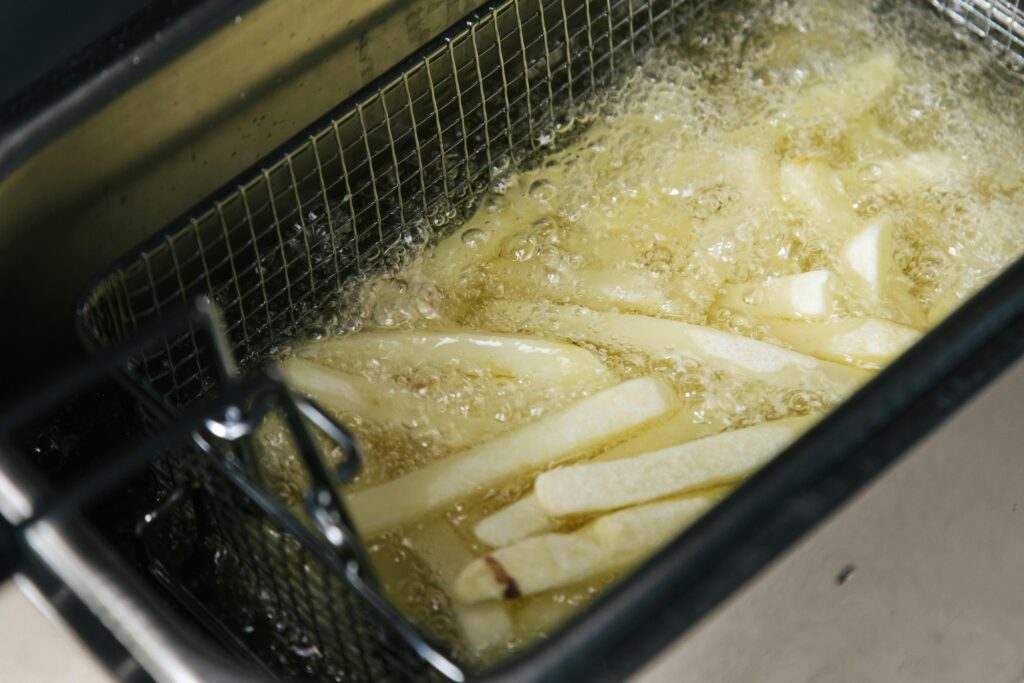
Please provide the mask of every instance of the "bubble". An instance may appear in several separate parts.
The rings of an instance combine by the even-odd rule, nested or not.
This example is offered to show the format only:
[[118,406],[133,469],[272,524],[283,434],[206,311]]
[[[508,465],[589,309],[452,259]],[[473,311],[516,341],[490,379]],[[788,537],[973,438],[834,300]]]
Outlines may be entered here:
[[[636,284],[663,298],[655,314],[775,344],[770,325],[747,310],[764,302],[758,282],[819,267],[839,271],[835,317],[869,316],[905,320],[895,304],[864,298],[842,276],[839,256],[850,231],[879,215],[891,223],[896,247],[894,266],[927,311],[939,297],[964,296],[1006,266],[1024,243],[1022,160],[1019,89],[985,80],[995,64],[970,56],[972,49],[915,43],[913,27],[926,19],[912,3],[756,2],[737,12],[723,12],[707,30],[683,31],[638,54],[613,87],[600,86],[592,103],[577,99],[579,110],[555,116],[517,153],[498,154],[484,174],[463,156],[461,135],[445,133],[444,177],[435,179],[451,196],[432,201],[421,223],[400,226],[386,197],[384,235],[400,235],[404,251],[381,251],[385,275],[368,270],[338,295],[333,312],[302,327],[296,349],[311,339],[369,329],[478,330],[527,334],[531,323],[552,324],[542,318],[493,322],[485,314],[494,298],[591,305],[634,313],[609,286],[595,295],[576,286],[582,273],[624,273],[623,286]],[[337,416],[356,433],[366,456],[366,470],[354,486],[370,486],[415,469],[465,446],[460,419],[478,427],[515,429],[602,388],[502,375],[468,358],[399,366],[385,358],[339,359],[335,369],[358,375],[383,391],[387,409],[370,415],[347,409]],[[790,390],[701,365],[699,358],[650,358],[641,353],[580,342],[620,380],[654,374],[668,381],[695,419],[718,430],[741,428],[785,416],[822,413],[842,398],[837,389]],[[399,539],[414,532],[405,528],[391,537],[374,538],[370,552],[398,582],[388,587],[419,624],[449,642],[460,637],[443,585]],[[888,94],[864,112],[801,111],[793,105],[819,85],[825,93],[837,77],[881,48],[898,55],[900,74]],[[854,213],[841,220],[822,220],[794,197],[779,191],[778,164],[806,158],[818,160],[840,176]],[[366,207],[362,195],[323,206],[312,199],[303,215],[318,272],[349,254],[321,248],[330,228],[351,233],[349,211]],[[519,499],[531,482],[505,483],[444,512],[456,533],[474,545],[472,528],[481,517]],[[297,503],[305,491],[289,442],[280,430],[267,438],[275,494]],[[258,292],[260,274],[268,287],[276,287],[285,263],[304,263],[305,241],[289,229],[285,255],[275,248],[243,287]],[[555,604],[582,605],[611,583],[602,578],[544,596]],[[768,164],[770,202],[757,198],[762,185],[738,159],[747,151]],[[409,256],[416,248],[453,235],[447,263]],[[739,285],[739,305],[729,308],[720,300],[725,285]],[[542,84],[547,64],[530,56],[526,72]],[[217,292],[228,313],[237,309],[231,287]],[[480,131],[466,141],[472,151],[484,143]],[[243,302],[245,309],[262,307],[259,294]],[[529,113],[520,101],[513,122]],[[399,418],[389,413],[398,404],[407,407]],[[393,173],[380,189],[392,194]],[[340,461],[342,453],[326,449],[329,460]],[[287,317],[279,301],[270,313]],[[361,264],[371,261],[362,241]],[[530,607],[526,597],[511,609]],[[471,545],[476,557],[488,549]]]
[[526,232],[511,235],[502,245],[502,256],[513,261],[520,262],[528,261],[535,256],[537,249],[537,241],[533,234]]
[[557,196],[558,192],[556,186],[549,180],[541,178],[534,181],[530,184],[528,192],[531,197],[545,202],[549,202]]
[[555,118],[554,124],[555,132],[558,134],[564,134],[570,132],[576,120],[575,117],[570,114],[563,114]]
[[461,241],[467,246],[472,249],[477,249],[489,239],[488,233],[479,229],[469,229],[462,232],[461,237]]
[[883,170],[882,166],[876,163],[870,163],[861,167],[858,172],[858,177],[865,183],[877,182],[883,175]]

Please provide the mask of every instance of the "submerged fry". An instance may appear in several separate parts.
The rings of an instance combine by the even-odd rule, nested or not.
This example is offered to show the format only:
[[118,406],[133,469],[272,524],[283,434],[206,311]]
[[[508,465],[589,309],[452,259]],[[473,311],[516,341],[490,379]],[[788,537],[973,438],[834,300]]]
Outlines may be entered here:
[[749,475],[787,446],[818,418],[804,417],[771,422],[714,436],[647,454],[610,462],[586,463],[559,468],[539,475],[535,483],[535,491],[541,507],[551,516],[575,515],[615,509],[671,495],[727,483]]
[[468,374],[489,372],[497,377],[530,378],[548,383],[555,381],[568,385],[580,384],[606,386],[613,381],[613,376],[594,354],[569,344],[527,336],[492,333],[417,330],[411,331],[366,332],[309,343],[299,348],[295,355],[331,366],[342,366],[362,362],[370,362],[402,369],[428,364],[439,365],[454,364]]
[[905,281],[901,279],[895,260],[895,250],[891,221],[881,218],[869,223],[850,237],[843,247],[840,256],[841,267],[849,281],[856,286],[867,299],[874,302],[891,302],[899,308],[910,325],[917,327],[926,325],[926,317],[919,303],[911,294]]
[[835,274],[827,270],[819,270],[773,278],[760,283],[738,284],[726,286],[718,301],[719,305],[755,315],[777,318],[817,320],[828,318],[833,312],[837,280]]
[[604,347],[641,353],[656,361],[683,362],[691,360],[728,373],[786,388],[805,389],[826,389],[830,392],[850,392],[870,376],[863,371],[791,351],[774,345],[711,328],[676,321],[629,314],[603,313],[580,307],[503,301],[496,301],[488,305],[483,314],[491,324]]
[[798,351],[821,358],[868,368],[881,368],[919,339],[922,335],[918,330],[886,320],[875,318],[849,318],[820,323],[776,320],[764,322],[773,336],[783,341]]
[[601,517],[572,533],[535,536],[498,550],[469,564],[460,574],[455,583],[455,598],[467,604],[502,598],[509,599],[536,594],[551,589],[570,585],[597,575],[625,568],[660,547],[707,510],[712,504],[711,497],[696,497],[650,504],[628,509]]
[[[447,594],[451,595],[454,582],[462,568],[474,558],[469,546],[445,519],[434,519],[410,529],[403,539],[403,544],[411,548],[431,569]],[[455,604],[453,610],[463,640],[474,656],[486,656],[505,647],[513,635],[513,622],[506,608],[500,601],[475,605]]]
[[463,415],[445,411],[435,403],[416,396],[411,392],[391,383],[373,382],[357,375],[345,373],[295,356],[281,363],[280,370],[293,389],[318,401],[339,417],[355,414],[365,419],[384,421],[393,427],[400,428],[412,423],[427,423],[440,432],[448,448],[457,449],[488,439],[508,430],[508,426],[496,420]]
[[[535,494],[531,491],[517,501],[486,517],[475,526],[474,532],[478,539],[494,547],[504,546],[527,537],[554,529],[555,522],[542,507]],[[603,462],[625,458],[684,443],[712,434],[721,429],[720,425],[710,422],[698,422],[691,411],[683,410],[665,421],[643,431],[635,437],[596,456],[591,462]]]
[[590,453],[611,441],[624,438],[677,408],[678,402],[671,389],[663,381],[653,378],[643,378],[622,383],[581,400],[560,411],[480,445],[452,455],[383,484],[356,492],[348,496],[349,506],[361,533],[369,535],[415,520],[421,516],[525,473]]

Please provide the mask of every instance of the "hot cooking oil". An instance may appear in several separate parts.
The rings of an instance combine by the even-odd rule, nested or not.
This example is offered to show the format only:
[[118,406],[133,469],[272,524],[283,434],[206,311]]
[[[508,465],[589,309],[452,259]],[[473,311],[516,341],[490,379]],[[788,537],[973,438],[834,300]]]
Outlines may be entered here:
[[[740,3],[640,56],[626,77],[538,134],[542,160],[521,169],[505,161],[475,212],[454,229],[422,230],[422,246],[400,269],[366,278],[344,295],[317,328],[328,338],[388,331],[514,333],[559,338],[557,321],[504,319],[490,314],[493,302],[534,302],[540,319],[555,305],[681,321],[789,348],[800,346],[801,313],[784,320],[762,313],[766,289],[754,285],[806,273],[826,273],[830,308],[814,324],[870,318],[914,337],[935,324],[1016,258],[1024,244],[1024,139],[1017,79],[983,50],[934,25],[942,21],[914,3],[792,0]],[[573,343],[595,355],[607,370],[562,382],[558,376],[507,373],[457,354],[438,358],[336,354],[318,360],[373,393],[380,410],[340,409],[338,416],[359,435],[367,466],[351,491],[371,487],[538,420],[621,380],[654,375],[670,383],[693,422],[712,434],[793,416],[820,414],[844,399],[850,389],[827,384],[783,387],[687,357],[657,358],[614,344],[574,338]],[[487,662],[550,631],[614,580],[616,571],[530,597],[511,598],[501,607],[509,626],[488,643],[476,646],[459,625],[460,613],[435,555],[479,557],[492,551],[472,532],[478,521],[529,493],[532,475],[482,490],[434,516],[368,539],[379,573],[398,604],[428,629]],[[285,498],[298,495],[290,447],[279,433],[266,438],[265,467]],[[878,368],[870,356],[799,349],[856,368],[868,375]],[[451,548],[431,550],[424,524],[452,529]],[[555,532],[578,529],[588,518],[557,520]],[[298,339],[284,357],[309,344]]]

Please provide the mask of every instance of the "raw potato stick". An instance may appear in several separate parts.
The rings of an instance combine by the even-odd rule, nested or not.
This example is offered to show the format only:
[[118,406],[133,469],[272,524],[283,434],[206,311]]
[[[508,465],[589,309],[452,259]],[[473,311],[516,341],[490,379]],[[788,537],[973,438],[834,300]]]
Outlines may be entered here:
[[[550,636],[578,610],[579,606],[566,601],[559,601],[548,595],[535,595],[524,605],[515,611],[514,622],[515,629],[519,637],[528,640],[540,636]],[[504,604],[497,601],[480,604]]]
[[440,432],[448,448],[459,449],[488,439],[508,430],[508,426],[496,420],[450,413],[443,410],[435,403],[417,396],[411,392],[391,383],[374,382],[357,375],[346,373],[300,358],[292,357],[280,364],[280,370],[293,389],[318,401],[340,418],[352,412],[370,421],[384,419],[390,424],[402,428],[415,422],[428,424]]
[[497,301],[486,306],[482,316],[491,324],[603,347],[643,354],[653,361],[681,362],[688,359],[750,380],[759,380],[785,389],[812,390],[847,393],[861,385],[870,375],[865,371],[818,359],[774,345],[719,330],[678,321],[630,314],[602,313],[581,307]]
[[848,232],[861,222],[855,212],[837,173],[823,161],[815,159],[786,162],[782,167],[780,173],[780,185],[784,199],[805,211],[816,224],[823,226],[831,226],[841,233]]
[[816,118],[826,114],[838,115],[847,120],[851,120],[871,109],[894,83],[899,75],[897,56],[891,51],[881,51],[875,55],[847,67],[844,72],[835,75],[827,82],[809,87],[798,98],[790,110],[799,118]]
[[418,470],[387,482],[349,495],[348,502],[361,534],[368,535],[414,521],[422,516],[510,479],[547,466],[589,454],[608,442],[624,438],[677,408],[678,401],[668,385],[656,378],[642,378],[625,382],[578,401],[558,412],[550,414],[526,426],[432,463]]
[[576,515],[620,508],[672,495],[714,486],[747,476],[760,467],[793,441],[811,425],[817,417],[804,417],[777,421],[725,433],[639,456],[610,462],[586,463],[559,468],[539,475],[535,482],[535,491],[541,507],[551,516]]
[[930,188],[947,186],[951,183],[959,180],[959,170],[952,157],[945,153],[934,151],[914,152],[899,156],[875,159],[870,166],[872,173],[865,178],[862,169],[851,169],[843,175],[851,183],[859,183],[876,187],[884,191],[899,194],[909,194]]
[[493,547],[505,546],[527,537],[551,530],[556,524],[540,505],[535,494],[531,491],[518,500],[491,514],[481,520],[474,528],[474,533],[479,540]]
[[[451,595],[453,583],[463,567],[474,559],[469,546],[445,519],[435,519],[409,529],[403,537],[403,544],[412,549],[432,570],[447,594]],[[512,639],[513,631],[512,621],[504,604],[496,601],[474,605],[459,604],[453,600],[453,611],[464,641],[475,656],[485,657],[503,648]]]
[[832,314],[837,283],[836,275],[828,270],[818,270],[772,278],[760,283],[736,284],[726,286],[717,304],[739,311],[766,317],[813,320],[826,319]]
[[456,364],[467,373],[491,372],[496,377],[530,378],[548,383],[557,382],[564,385],[607,386],[614,381],[613,375],[594,354],[569,344],[519,335],[452,331],[409,330],[409,331],[365,332],[313,342],[298,349],[295,355],[333,367],[354,362],[378,362],[386,367],[390,365],[402,369],[431,365]]
[[847,318],[822,323],[775,320],[761,321],[766,324],[771,334],[801,352],[821,358],[873,369],[881,368],[892,360],[921,337],[921,333],[913,328],[877,318]]
[[599,518],[571,533],[535,536],[495,551],[470,563],[461,573],[455,583],[455,598],[465,603],[472,604],[498,598],[512,599],[570,585],[604,573],[626,568],[663,545],[707,510],[713,502],[712,498],[702,496],[660,502],[619,511]]
[[915,327],[924,327],[927,319],[919,303],[912,295],[906,283],[902,280],[896,264],[891,222],[884,217],[872,221],[850,237],[841,250],[840,260],[844,275],[853,283],[870,302],[892,301],[906,317],[909,324]]
[[[479,540],[493,547],[501,547],[530,536],[552,530],[556,523],[543,509],[533,492],[528,492],[523,498],[480,520],[473,530]],[[684,443],[715,433],[721,429],[721,425],[716,423],[698,423],[690,410],[683,410],[672,417],[642,432],[635,437],[596,456],[591,462],[601,462],[630,457]]]
[[522,263],[507,262],[492,264],[489,271],[501,279],[504,291],[562,301],[569,301],[598,310],[628,310],[647,314],[672,313],[675,309],[657,280],[650,274],[634,269],[587,270],[583,269],[570,270],[560,276],[558,282],[552,282],[546,278],[545,266],[535,261]]

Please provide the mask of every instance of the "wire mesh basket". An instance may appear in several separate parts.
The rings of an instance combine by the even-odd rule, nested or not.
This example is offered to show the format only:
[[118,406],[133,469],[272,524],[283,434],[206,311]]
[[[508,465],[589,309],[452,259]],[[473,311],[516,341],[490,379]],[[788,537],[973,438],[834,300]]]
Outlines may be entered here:
[[[97,347],[116,343],[201,294],[219,304],[233,349],[244,365],[254,365],[298,330],[353,278],[396,264],[427,223],[434,229],[457,222],[508,166],[526,164],[542,155],[559,125],[667,35],[699,28],[699,18],[713,2],[680,0],[507,0],[486,5],[268,158],[267,164],[214,194],[191,215],[122,260],[90,289],[80,310],[80,325],[87,342]],[[203,574],[155,555],[147,567],[177,599],[201,603],[196,594],[225,597],[194,611],[255,652],[258,659],[281,677],[362,681],[401,680],[436,675],[408,645],[380,625],[378,616],[339,574],[288,529],[266,529],[265,515],[195,454],[164,459],[158,468],[164,497],[188,484],[190,494],[175,498],[178,521],[146,530],[157,538],[171,526],[184,524],[222,547],[224,560],[216,570]],[[165,401],[168,419],[214,389],[217,369],[197,330],[166,337],[137,362],[136,375]],[[1005,53],[1012,64],[1024,60],[1024,18],[1016,3],[933,1],[934,7]],[[276,614],[276,625],[255,637],[250,633],[252,612]]]

